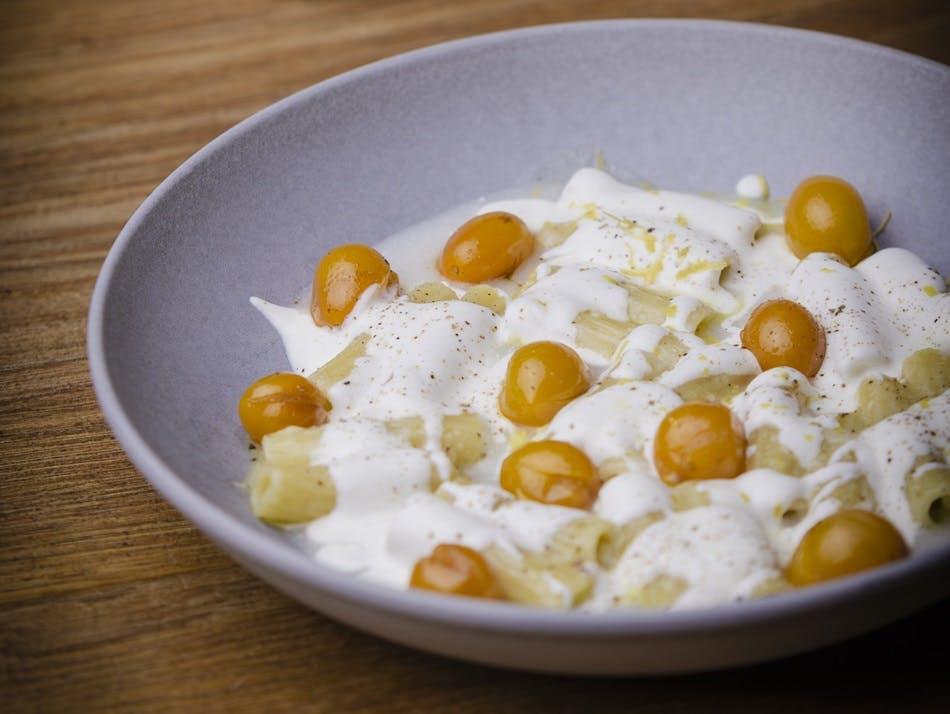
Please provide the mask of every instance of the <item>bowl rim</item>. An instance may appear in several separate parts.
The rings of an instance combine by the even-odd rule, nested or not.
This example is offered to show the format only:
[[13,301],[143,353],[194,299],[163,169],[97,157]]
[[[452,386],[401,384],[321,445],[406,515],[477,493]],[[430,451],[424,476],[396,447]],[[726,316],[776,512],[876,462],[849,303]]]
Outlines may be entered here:
[[[950,563],[950,542],[928,549],[902,561],[871,571],[773,597],[700,609],[656,612],[620,609],[603,612],[553,611],[505,603],[446,597],[417,591],[400,590],[333,570],[291,545],[259,532],[191,487],[166,464],[134,427],[112,384],[105,344],[105,309],[116,268],[148,215],[176,185],[210,157],[280,113],[361,79],[396,70],[440,55],[545,35],[606,30],[626,32],[669,29],[777,36],[878,54],[950,80],[950,66],[888,47],[828,33],[765,24],[729,21],[661,18],[657,19],[617,19],[558,23],[511,29],[452,40],[387,57],[329,78],[298,91],[245,118],[194,153],[155,188],[130,217],[112,245],[97,277],[88,313],[87,354],[94,392],[113,434],[134,466],[166,500],[222,549],[327,595],[403,616],[408,619],[511,634],[608,638],[722,631],[737,627],[784,620],[848,604],[856,597],[882,596],[908,587],[909,581],[930,578]],[[946,592],[936,592],[928,601],[934,602]]]

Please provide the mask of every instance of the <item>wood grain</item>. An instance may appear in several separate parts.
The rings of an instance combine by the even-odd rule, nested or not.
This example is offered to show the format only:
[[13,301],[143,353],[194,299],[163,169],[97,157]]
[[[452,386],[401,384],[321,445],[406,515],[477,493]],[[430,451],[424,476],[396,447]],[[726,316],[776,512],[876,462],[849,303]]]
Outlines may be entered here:
[[185,158],[231,125],[283,96],[334,74],[391,54],[465,35],[543,23],[613,17],[709,17],[782,24],[845,34],[950,62],[950,5],[942,1],[764,0],[571,1],[513,0],[441,3],[412,0],[174,0],[147,2],[124,0],[7,0],[0,5],[0,533],[0,708],[14,712],[285,711],[351,712],[362,711],[708,711],[887,710],[934,703],[950,692],[921,643],[947,641],[950,610],[948,603],[860,640],[814,654],[747,670],[688,677],[601,682],[494,671],[419,654],[358,633],[298,606],[236,567],[155,494],[124,458],[100,415],[90,385],[84,353],[85,318],[95,277],[118,230],[148,193]]

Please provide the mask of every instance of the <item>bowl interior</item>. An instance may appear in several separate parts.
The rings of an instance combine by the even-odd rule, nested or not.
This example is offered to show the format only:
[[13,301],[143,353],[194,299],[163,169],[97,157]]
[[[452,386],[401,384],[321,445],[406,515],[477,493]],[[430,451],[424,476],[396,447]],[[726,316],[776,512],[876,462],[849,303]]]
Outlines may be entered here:
[[[786,195],[801,177],[821,172],[851,179],[865,197],[874,223],[890,210],[893,217],[882,242],[910,247],[947,273],[950,259],[940,236],[950,222],[950,102],[950,71],[940,65],[874,46],[812,33],[712,22],[620,21],[540,28],[475,38],[394,58],[312,87],[249,119],[198,153],[155,192],[124,229],[101,276],[91,314],[90,353],[96,385],[110,421],[138,466],[186,512],[182,499],[206,502],[256,538],[283,543],[283,536],[255,522],[238,487],[248,464],[247,444],[235,412],[238,396],[253,379],[286,366],[280,340],[247,301],[252,294],[286,304],[307,290],[315,263],[328,247],[346,241],[372,242],[452,206],[499,190],[565,177],[600,153],[621,178],[642,177],[669,188],[730,190],[741,175],[756,171],[769,177],[775,195]],[[175,482],[154,467],[159,462],[176,475]]]

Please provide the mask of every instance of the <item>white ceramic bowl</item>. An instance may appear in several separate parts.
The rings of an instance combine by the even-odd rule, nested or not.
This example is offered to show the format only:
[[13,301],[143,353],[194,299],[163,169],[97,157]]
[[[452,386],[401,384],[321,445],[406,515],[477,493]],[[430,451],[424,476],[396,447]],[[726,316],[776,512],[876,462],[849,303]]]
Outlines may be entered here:
[[861,189],[874,219],[893,211],[885,242],[909,246],[947,273],[946,226],[950,225],[949,68],[907,54],[832,36],[761,26],[699,21],[615,21],[543,27],[472,38],[395,57],[320,83],[251,117],[194,155],[148,198],[121,232],[99,276],[89,317],[89,355],[93,379],[104,413],[133,463],[166,498],[237,561],[287,594],[342,622],[404,644],[473,661],[539,671],[605,674],[672,672],[739,665],[815,648],[898,618],[949,594],[947,546],[866,574],[775,598],[696,612],[587,614],[551,612],[385,589],[317,565],[282,534],[255,521],[238,486],[247,468],[246,440],[234,414],[237,399],[250,380],[286,364],[277,336],[247,304],[251,294],[287,303],[308,286],[313,266],[330,245],[348,241],[372,242],[455,205],[498,190],[565,176],[601,151],[610,164],[675,189],[729,189],[737,177],[754,170],[768,175],[777,194],[787,193],[801,177],[820,172],[845,176]]

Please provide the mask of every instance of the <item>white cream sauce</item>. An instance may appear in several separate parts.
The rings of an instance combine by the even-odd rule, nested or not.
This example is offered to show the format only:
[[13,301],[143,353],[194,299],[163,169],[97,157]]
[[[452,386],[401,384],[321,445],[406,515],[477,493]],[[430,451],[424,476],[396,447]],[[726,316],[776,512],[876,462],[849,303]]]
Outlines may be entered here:
[[768,540],[752,513],[740,506],[713,505],[672,514],[647,528],[628,548],[599,597],[608,602],[615,596],[622,598],[628,593],[641,589],[662,576],[683,580],[690,585],[670,609],[683,609],[707,606],[750,597],[755,586],[769,578],[779,576],[773,551]]
[[[340,328],[316,328],[304,306],[283,307],[252,297],[252,302],[280,333],[293,371],[309,375],[361,334],[371,335],[365,351],[348,377],[331,388],[332,418],[310,461],[328,465],[339,495],[334,511],[304,528],[322,563],[403,588],[414,563],[440,543],[461,543],[480,550],[494,545],[514,553],[543,550],[560,529],[586,512],[517,500],[498,486],[498,465],[509,448],[524,439],[553,438],[576,444],[597,464],[618,459],[626,469],[604,485],[592,512],[620,526],[650,513],[667,514],[633,541],[613,571],[602,573],[588,609],[608,608],[615,598],[664,574],[688,583],[675,608],[706,606],[748,597],[757,585],[779,574],[806,529],[841,506],[827,495],[839,484],[864,476],[873,488],[878,507],[912,543],[918,532],[903,496],[903,478],[923,449],[946,455],[950,419],[946,395],[879,423],[840,450],[829,466],[799,478],[760,468],[727,482],[703,482],[711,504],[678,513],[652,466],[652,438],[663,415],[682,402],[674,389],[696,378],[719,374],[756,376],[731,405],[748,433],[768,425],[777,428],[781,445],[807,465],[821,450],[823,429],[833,424],[836,415],[854,409],[859,380],[870,375],[898,376],[903,358],[928,346],[950,351],[950,301],[942,278],[906,250],[885,248],[851,269],[825,253],[796,260],[780,235],[756,232],[775,216],[698,196],[625,186],[600,170],[577,171],[557,199],[506,200],[463,207],[396,235],[378,246],[398,273],[404,290],[440,277],[433,266],[444,242],[454,229],[477,212],[504,210],[520,216],[534,232],[551,223],[577,223],[564,242],[535,256],[513,277],[533,280],[525,290],[509,279],[492,282],[509,301],[504,316],[461,300],[423,304],[370,288]],[[496,402],[509,356],[519,344],[542,339],[561,341],[577,349],[591,370],[595,385],[534,434],[518,428],[500,415]],[[820,372],[811,382],[792,369],[761,373],[753,356],[741,347],[738,332],[758,302],[783,296],[805,305],[825,330],[828,352]],[[674,298],[665,324],[636,326],[609,359],[577,344],[576,316],[588,310],[621,322],[627,320],[628,285]],[[442,415],[478,412],[490,428],[489,456],[468,471],[471,485],[444,481],[436,495],[431,492],[432,473],[448,478],[450,465],[440,446]],[[386,419],[422,416],[426,431],[426,447],[413,450],[381,426]],[[688,352],[668,370],[657,376],[649,358],[667,335],[681,340]],[[742,178],[737,189],[744,205],[761,207],[769,189],[761,175]],[[704,315],[721,314],[701,339],[695,333]],[[793,512],[810,501],[808,513]],[[460,295],[467,285],[450,284]]]

